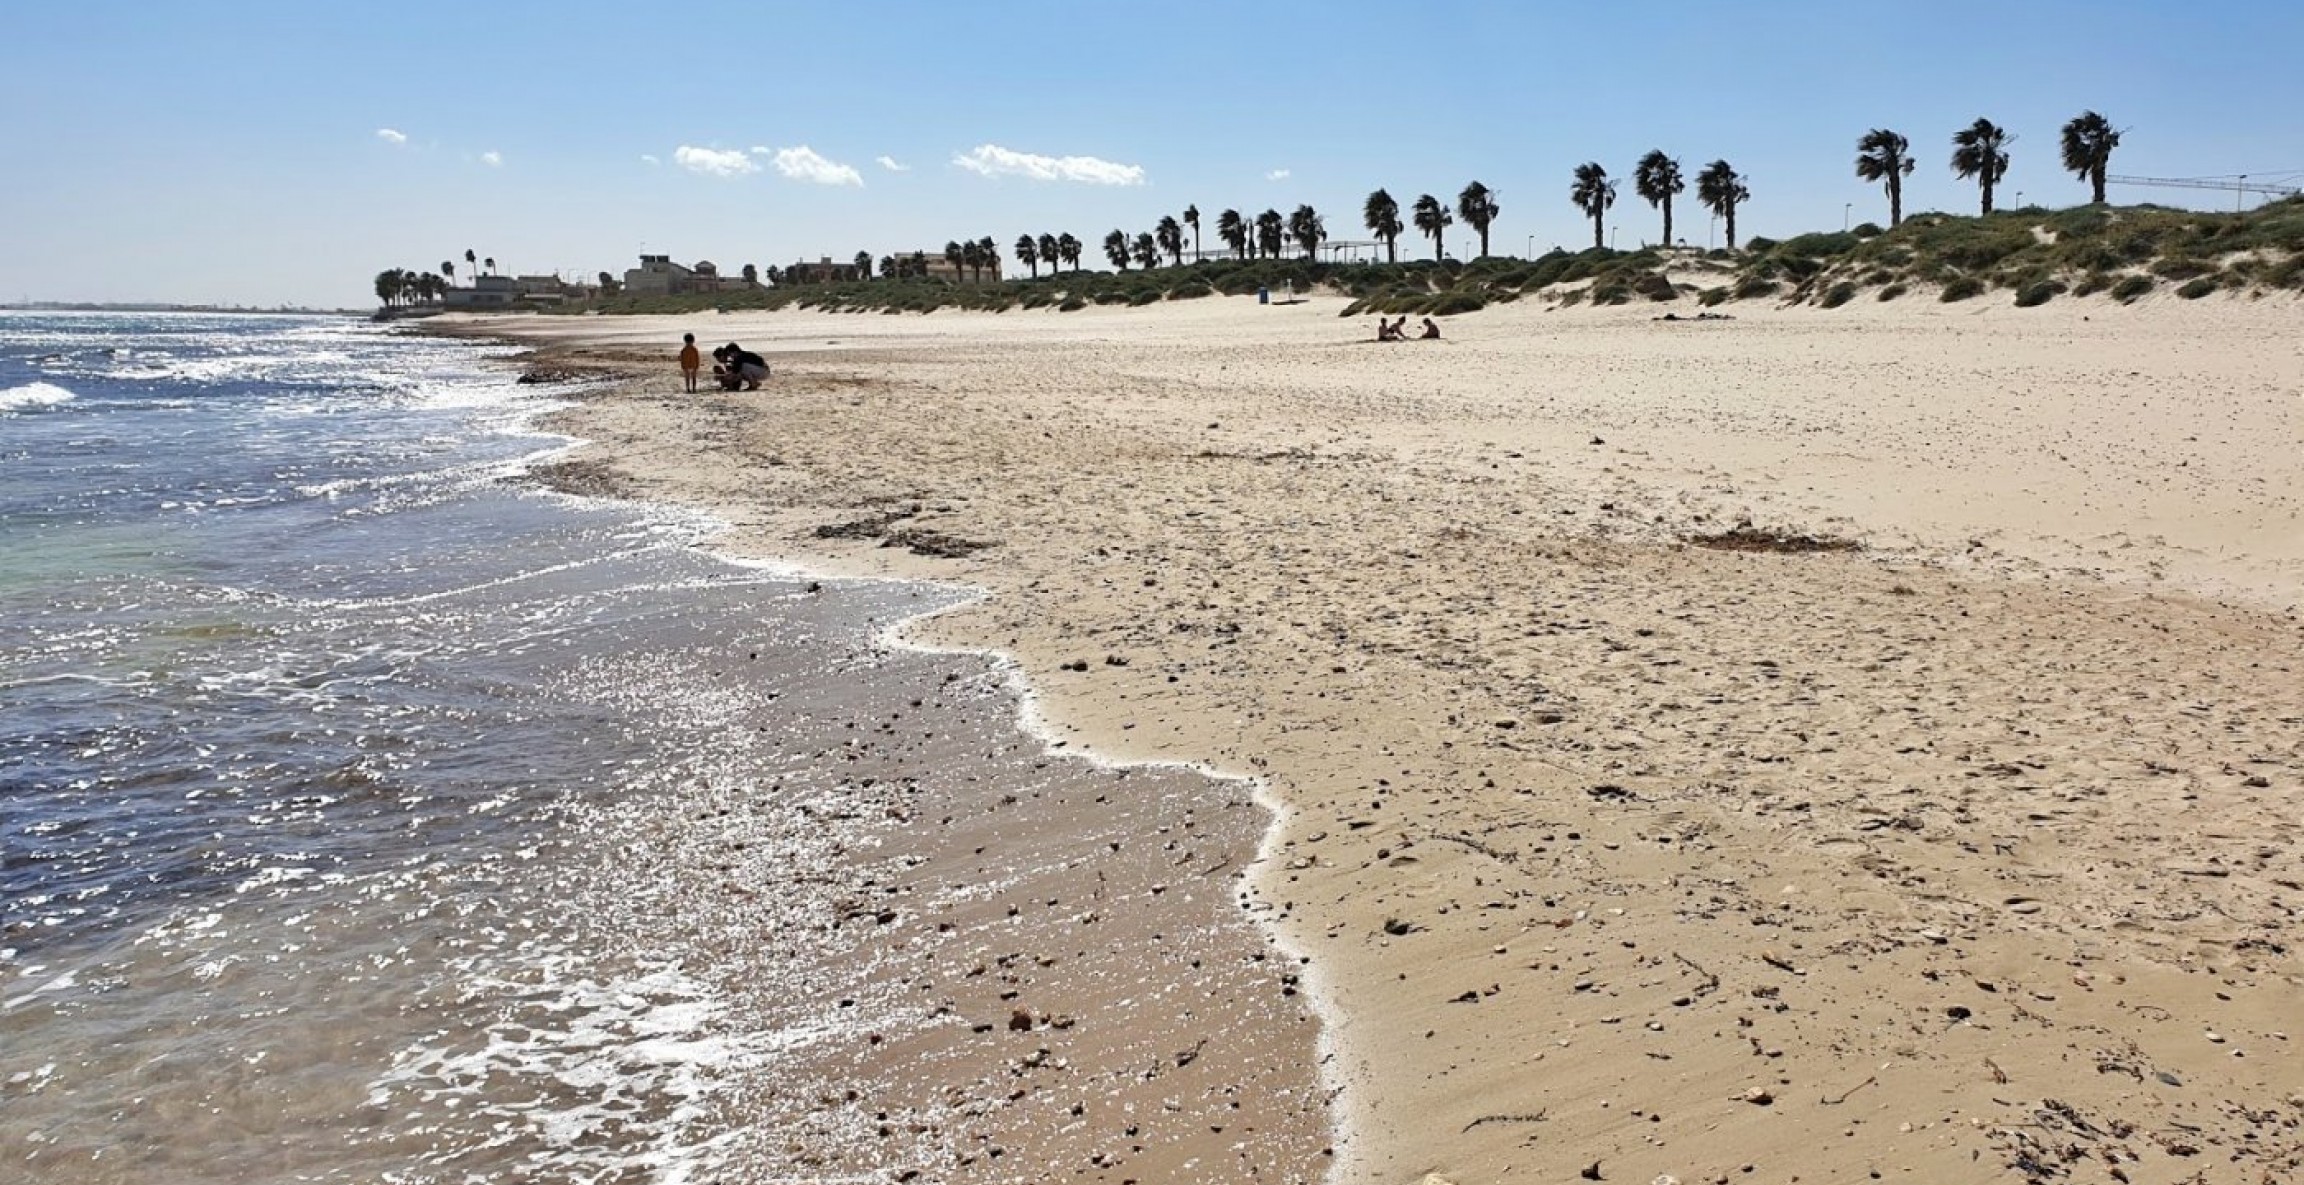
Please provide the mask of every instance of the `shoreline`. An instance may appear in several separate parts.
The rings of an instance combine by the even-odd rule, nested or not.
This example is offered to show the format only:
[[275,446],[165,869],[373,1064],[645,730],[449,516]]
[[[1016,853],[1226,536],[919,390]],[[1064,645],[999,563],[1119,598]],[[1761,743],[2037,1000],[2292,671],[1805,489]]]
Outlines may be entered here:
[[[2273,933],[2291,851],[2247,858],[2220,822],[2270,809],[2280,844],[2294,831],[2292,696],[2268,691],[2231,722],[2279,805],[2190,769],[2207,741],[2169,704],[2103,738],[2094,726],[2121,686],[2192,691],[2246,678],[2223,652],[2245,647],[2292,670],[2297,639],[2278,614],[2069,580],[1832,557],[1707,555],[1666,542],[1610,505],[1683,506],[1682,522],[1715,521],[1735,486],[1708,501],[1611,477],[1621,451],[1502,486],[1580,525],[1557,533],[1497,517],[1502,446],[1467,439],[1445,389],[1373,435],[1358,365],[1315,344],[1350,332],[1332,316],[1279,352],[1330,359],[1307,376],[1252,365],[1271,345],[1204,318],[960,319],[900,325],[867,348],[842,348],[857,320],[785,315],[743,322],[775,337],[779,377],[759,396],[675,398],[630,391],[573,414],[610,425],[594,450],[641,490],[727,509],[735,548],[810,552],[831,566],[985,579],[994,596],[906,632],[1007,653],[1044,694],[1055,739],[1123,757],[1184,758],[1255,770],[1292,813],[1275,818],[1248,911],[1297,941],[1338,997],[1342,1132],[1365,1131],[1371,1145],[1340,1144],[1335,1180],[1401,1180],[1429,1170],[1463,1182],[1600,1161],[1703,1179],[1668,1138],[1702,1130],[1709,1156],[1782,1172],[1780,1153],[1843,1123],[1831,1108],[1773,1106],[1791,1082],[1855,1079],[1857,1036],[1898,1030],[1941,1002],[1946,973],[1978,965],[2044,999],[1993,1018],[1993,1062],[2022,1082],[2056,1059],[2009,1032],[2046,1013],[2135,1043],[2149,1034],[2106,1010],[2089,984],[2116,973],[2168,1014],[2233,1014],[2155,967],[2213,967],[2251,981],[2247,1014],[2272,1017],[2298,1000],[2295,964]],[[2034,1136],[1925,1043],[1887,1060],[1914,1068],[1863,1088],[1915,1116],[1882,1141],[1825,1158],[1851,1172],[1901,1157],[1951,1173],[1986,1155],[2014,1164]],[[1001,527],[1002,547],[955,561],[801,543],[807,530],[922,491],[926,530]],[[1851,1007],[1862,1025],[1755,1045],[1748,1071],[1670,1021],[1740,1010],[1737,1028],[1811,1024]],[[2166,850],[2220,875],[2114,885],[2144,867],[2121,845],[2151,819],[2205,811]],[[2200,935],[2132,908],[2113,928],[2089,920],[2087,901],[2176,901],[2200,886],[2235,927]],[[2017,800],[1966,784],[1986,765],[1991,779],[2094,778],[2101,788],[2026,824]],[[663,326],[545,325],[532,329],[597,363],[663,365],[617,344]],[[1272,397],[1218,436],[1198,437],[1209,365],[1253,371],[1219,388]],[[1628,1034],[1619,987],[1693,973],[1709,975]],[[1924,694],[1930,714],[1902,726],[1913,745],[1848,734],[1860,712]],[[1629,324],[1559,329],[1574,363],[1654,343]],[[1441,618],[1358,574],[1383,556],[1450,610]],[[1922,677],[1882,676],[1876,643],[1926,617],[1902,649],[1923,655]],[[1790,974],[1805,1006],[1784,1022],[1784,985],[1731,1006],[1721,984]],[[1502,599],[1552,616],[1537,652],[1487,606]],[[1480,344],[1487,390],[1547,377]],[[2292,1080],[2208,1075],[2265,1104],[2281,1104]],[[1380,986],[1483,963],[1459,992]],[[1714,887],[1686,916],[1636,911],[1700,881]],[[2066,1102],[2103,1118],[2141,1102],[2074,1087]],[[1026,422],[1064,428],[1066,454],[1037,464]],[[1621,653],[1659,661],[1661,692],[1623,682]],[[1116,567],[1195,590],[1198,603],[1132,589]],[[2166,776],[2211,807],[2158,807],[2148,782]],[[1257,531],[1303,548],[1288,568],[1240,541]],[[2034,325],[1968,328],[2055,356]],[[1605,1068],[1646,1045],[1655,1071],[1609,1084]],[[1548,1030],[1554,1044],[1506,1058],[1495,1035]],[[1051,359],[1096,402],[1037,381],[1030,364]],[[1813,963],[1818,938],[1865,955],[1842,971]],[[1191,491],[1190,508],[1152,514],[1141,491]],[[1775,947],[1710,931],[1741,914]],[[1918,783],[1887,802],[1866,788],[1884,773]],[[1076,483],[1084,525],[1049,516]],[[2154,1062],[2199,1075],[2189,1051],[2160,1048]],[[2257,1021],[2251,1040],[2279,1060],[2275,1021]],[[2069,673],[2066,653],[2092,653],[2110,672]],[[1077,669],[1121,644],[1134,666]],[[1729,745],[1666,722],[1692,711]],[[1871,983],[1866,959],[1901,968],[1897,985]],[[1983,1029],[1976,1005],[1959,1004],[1955,1032]],[[1138,673],[1153,665],[1190,684],[1176,692]],[[1528,999],[1553,975],[1575,976],[1556,998]],[[1933,1093],[1965,1100],[1949,1114],[1919,1104]],[[1467,1095],[1526,1101],[1476,1113]],[[1804,690],[1753,708],[1780,679]],[[1174,621],[1168,641],[1137,628],[1148,618]],[[1644,1102],[1586,1111],[1599,1092]],[[1246,648],[1232,668],[1196,656]],[[806,430],[842,434],[825,448],[798,439]],[[1777,520],[1832,531],[1794,509]],[[1776,414],[1731,403],[1730,420]],[[2159,647],[2190,674],[2159,671]],[[1562,1094],[1561,1071],[1593,1080]],[[2149,732],[2166,751],[2135,755]]]

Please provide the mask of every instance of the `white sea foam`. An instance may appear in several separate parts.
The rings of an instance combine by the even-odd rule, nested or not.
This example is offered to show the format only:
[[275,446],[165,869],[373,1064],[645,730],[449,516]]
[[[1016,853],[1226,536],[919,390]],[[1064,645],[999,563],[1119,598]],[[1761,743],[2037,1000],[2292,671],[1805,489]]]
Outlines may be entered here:
[[53,406],[68,402],[75,398],[74,393],[67,389],[47,382],[36,381],[29,384],[0,390],[0,414],[13,413]]

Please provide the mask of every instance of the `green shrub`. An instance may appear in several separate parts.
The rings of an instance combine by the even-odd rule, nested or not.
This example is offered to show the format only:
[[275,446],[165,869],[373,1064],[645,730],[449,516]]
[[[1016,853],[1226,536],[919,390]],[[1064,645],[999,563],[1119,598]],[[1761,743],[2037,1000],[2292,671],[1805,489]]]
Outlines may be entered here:
[[1639,294],[1654,302],[1670,301],[1677,298],[1678,293],[1666,276],[1660,272],[1646,272],[1632,278],[1630,286]]
[[1831,257],[1845,254],[1855,249],[1863,236],[1859,233],[1812,233],[1800,235],[1785,241],[1774,250],[1776,254],[1793,257]]
[[2104,291],[2112,287],[2114,282],[2110,275],[2103,272],[2090,272],[2071,290],[2076,297],[2087,297]]
[[1439,294],[1431,298],[1423,311],[1427,315],[1444,316],[1475,312],[1485,307],[1485,301],[1476,293],[1459,289]]
[[1738,283],[1734,290],[1734,298],[1740,300],[1774,296],[1779,292],[1779,286],[1774,280],[1760,277],[1749,277]]
[[2040,280],[2025,285],[2019,289],[2015,301],[2016,306],[2022,308],[2034,307],[2046,303],[2066,290],[2064,284],[2051,280]]
[[2204,276],[2189,281],[2177,290],[2177,295],[2188,300],[2198,299],[2216,291],[2221,285],[2216,277]]
[[2170,257],[2158,261],[2151,265],[2151,271],[2165,279],[2174,280],[2186,280],[2210,274],[2215,270],[2214,266],[2197,259],[2182,257]]
[[1819,302],[1823,308],[1829,309],[1840,307],[1853,299],[1857,290],[1853,283],[1842,282],[1830,287]]
[[1892,283],[1879,290],[1877,299],[1882,302],[1892,301],[1906,294],[1908,289],[1901,283]]
[[2154,279],[2146,275],[2130,275],[2120,280],[2111,290],[2111,297],[2125,302],[2130,302],[2152,291],[2156,285]]
[[1984,283],[1973,276],[1961,276],[1946,284],[1940,296],[1940,302],[1951,303],[1970,299],[1982,294],[1985,289]]
[[1884,229],[1876,223],[1868,222],[1856,225],[1851,232],[1857,239],[1869,239],[1878,237],[1885,233]]
[[1747,240],[1744,248],[1747,254],[1758,256],[1770,253],[1779,245],[1779,241],[1763,236],[1756,236]]
[[1732,297],[1732,290],[1725,285],[1704,290],[1698,298],[1698,303],[1705,308],[1713,307],[1727,302]]
[[1079,294],[1070,294],[1057,306],[1059,312],[1067,312],[1078,311],[1088,306],[1086,302]]
[[1590,298],[1595,305],[1621,305],[1629,302],[1633,294],[1629,286],[1618,280],[1611,279],[1598,282],[1592,287]]

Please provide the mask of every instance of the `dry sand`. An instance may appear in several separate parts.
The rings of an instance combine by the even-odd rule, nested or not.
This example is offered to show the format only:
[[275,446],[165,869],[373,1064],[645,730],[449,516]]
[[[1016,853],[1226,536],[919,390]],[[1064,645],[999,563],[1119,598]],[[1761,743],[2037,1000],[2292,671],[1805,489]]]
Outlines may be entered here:
[[[566,430],[591,440],[564,475],[590,488],[714,507],[732,526],[722,545],[842,573],[933,577],[985,588],[987,599],[911,627],[921,641],[1013,654],[1050,735],[1116,758],[1186,761],[1258,777],[1280,813],[1238,895],[1302,968],[1329,1025],[1322,1058],[1335,1143],[1276,1135],[1276,1163],[1341,1182],[1658,1181],[2291,1181],[2304,1179],[2304,677],[2304,351],[2294,302],[2064,302],[2036,310],[1913,302],[1661,324],[1651,308],[1551,311],[1531,302],[1449,320],[1444,341],[1382,344],[1327,297],[1271,308],[1236,299],[1065,314],[483,320],[474,328],[644,376],[565,415]],[[681,396],[672,358],[683,330],[769,354],[777,375],[762,392]],[[1689,545],[1751,524],[1758,535],[1863,546],[1782,554]],[[1127,1180],[1134,1171],[1031,1162],[1023,1130],[1016,1179]]]

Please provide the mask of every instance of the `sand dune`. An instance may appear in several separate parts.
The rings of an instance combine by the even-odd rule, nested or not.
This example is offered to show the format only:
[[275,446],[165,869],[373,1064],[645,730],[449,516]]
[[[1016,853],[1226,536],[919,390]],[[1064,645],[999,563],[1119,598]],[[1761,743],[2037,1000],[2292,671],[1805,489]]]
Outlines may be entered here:
[[[1346,1182],[1600,1180],[2279,1181],[2304,1178],[2304,921],[2304,626],[2304,365],[2292,302],[2072,303],[2031,310],[1911,303],[1659,324],[1647,308],[1553,312],[1517,304],[1451,320],[1445,341],[1386,344],[1323,297],[1283,308],[1219,299],[1121,313],[488,320],[477,327],[644,376],[567,414],[601,489],[716,507],[731,525],[725,546],[858,574],[925,575],[982,586],[986,600],[912,627],[925,642],[1006,650],[1030,677],[1051,733],[1111,756],[1191,761],[1260,777],[1283,810],[1264,859],[1237,883],[1243,906],[1292,949],[1330,1022],[1333,1156],[1292,1133],[1275,1161]],[[771,355],[777,378],[760,393],[681,396],[670,358],[687,329]],[[1101,1166],[1047,1164],[1024,1179],[1107,1179]]]

